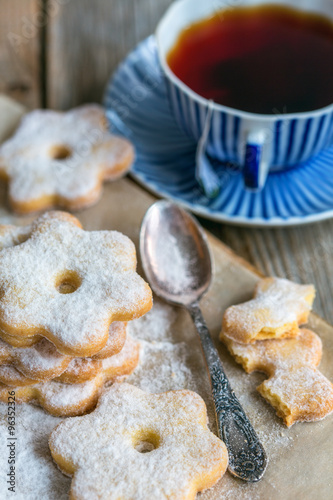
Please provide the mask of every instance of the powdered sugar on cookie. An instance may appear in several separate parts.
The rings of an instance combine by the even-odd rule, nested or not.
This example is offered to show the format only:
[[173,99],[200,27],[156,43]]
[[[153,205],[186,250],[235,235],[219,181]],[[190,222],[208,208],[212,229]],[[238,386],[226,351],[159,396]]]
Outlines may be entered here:
[[[53,343],[43,338],[31,347],[23,348],[13,347],[0,339],[0,365],[10,365],[18,370],[21,374],[30,379],[41,381],[49,380],[58,377],[66,371],[66,380],[70,380],[69,375],[73,374],[74,383],[79,383],[75,380],[80,377],[86,380],[96,375],[95,370],[98,364],[97,361],[114,355],[120,352],[124,345],[126,338],[126,334],[127,322],[115,322],[110,325],[108,340],[106,346],[93,357],[88,359],[74,358],[59,353]],[[76,373],[81,376],[76,377]]]
[[0,318],[1,328],[11,335],[26,337],[38,334],[44,336],[54,343],[61,353],[76,356],[92,356],[102,349],[107,342],[110,323],[114,321],[126,321],[141,316],[151,308],[152,296],[150,288],[135,271],[136,265],[135,247],[127,237],[115,231],[82,231],[78,219],[63,212],[50,212],[40,217],[33,223],[30,237],[23,243],[0,251]]
[[148,394],[129,384],[115,384],[104,393],[95,412],[77,419],[68,419],[57,426],[50,436],[50,448],[53,458],[64,472],[74,476],[71,489],[71,499],[106,498],[112,499],[125,498],[194,499],[197,491],[211,487],[225,472],[227,465],[227,453],[225,445],[207,429],[206,407],[199,395],[189,391],[178,391],[159,394]]
[[93,356],[93,359],[103,359],[108,358],[114,355],[119,353],[123,348],[126,340],[126,334],[128,325],[127,322],[120,322],[116,321],[110,324],[109,330],[109,334],[107,342],[103,348],[98,353]]
[[315,294],[314,286],[310,285],[300,285],[284,279],[276,278],[265,278],[259,282],[253,299],[245,303],[230,307],[225,311],[222,328],[224,335],[237,342],[248,343],[257,340],[276,338],[292,337],[298,335],[298,325],[305,323],[311,310]]
[[333,411],[333,385],[316,367],[320,362],[322,350],[320,338],[312,331],[302,328],[298,337],[281,340],[277,339],[258,341],[248,345],[238,343],[225,336],[223,339],[232,354],[248,373],[256,370],[265,372],[270,378],[263,382],[257,389],[266,400],[276,409],[277,413],[284,421],[288,427],[297,421],[311,421],[320,420]]
[[14,348],[0,339],[0,364],[10,364],[21,372],[24,376],[37,380],[44,380],[53,378],[61,374],[66,369],[72,358],[69,356],[65,356],[59,353],[54,345],[46,339],[43,339],[33,346],[28,348]]
[[[102,368],[98,374],[93,378],[83,383],[69,384],[53,380],[30,385],[11,386],[15,393],[16,402],[31,402],[40,405],[48,412],[56,416],[71,416],[80,415],[93,408],[96,404],[105,384],[115,380],[119,377],[123,377],[133,372],[139,361],[140,344],[129,336],[128,337],[124,347],[120,353],[111,357],[101,361]],[[7,402],[8,396],[8,386],[0,384],[0,401]],[[12,377],[13,382],[15,377],[14,368],[8,366],[0,368],[8,373],[5,376]],[[23,376],[21,376],[21,382],[23,382]],[[20,376],[18,371],[16,376]]]
[[131,166],[134,155],[132,146],[127,140],[110,134],[106,128],[106,121],[103,108],[97,105],[86,105],[65,113],[48,110],[36,110],[29,113],[23,118],[21,124],[13,137],[0,146],[0,170],[9,180],[9,195],[12,206],[16,211],[25,213],[57,206],[69,209],[81,208],[94,202],[99,198],[103,180],[116,179],[125,173]]

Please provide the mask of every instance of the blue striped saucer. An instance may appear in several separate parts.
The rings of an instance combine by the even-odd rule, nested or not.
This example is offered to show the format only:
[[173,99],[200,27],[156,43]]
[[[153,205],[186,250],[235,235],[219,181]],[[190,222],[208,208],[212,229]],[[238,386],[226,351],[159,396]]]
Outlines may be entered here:
[[154,36],[151,36],[138,45],[136,49],[124,60],[111,79],[106,90],[105,103],[108,118],[114,130],[132,140],[136,148],[137,155],[131,174],[136,180],[157,195],[174,200],[202,217],[223,222],[248,226],[281,226],[308,223],[333,217],[333,146],[309,160],[291,168],[269,173],[265,187],[260,193],[245,191],[241,172],[230,165],[217,164],[215,168],[222,182],[221,192],[215,199],[209,199],[204,195],[195,178],[195,157],[196,145],[179,127],[170,109],[165,82],[158,61]]

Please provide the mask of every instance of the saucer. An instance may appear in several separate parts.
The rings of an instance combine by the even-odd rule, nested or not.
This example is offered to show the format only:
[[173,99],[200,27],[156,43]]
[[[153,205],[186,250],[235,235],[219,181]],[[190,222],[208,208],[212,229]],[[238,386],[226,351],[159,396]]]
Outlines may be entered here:
[[286,170],[271,172],[262,191],[257,193],[244,190],[243,177],[239,169],[217,164],[215,168],[222,181],[222,187],[219,195],[213,199],[207,198],[202,192],[195,178],[195,160],[196,144],[185,135],[176,122],[170,110],[166,86],[158,61],[154,36],[150,36],[136,47],[121,64],[113,76],[106,90],[105,101],[108,119],[116,132],[127,137],[134,143],[136,150],[136,159],[131,172],[132,177],[156,195],[171,199],[200,216],[217,221],[248,226],[282,226],[308,223],[333,217],[333,146],[310,160]]

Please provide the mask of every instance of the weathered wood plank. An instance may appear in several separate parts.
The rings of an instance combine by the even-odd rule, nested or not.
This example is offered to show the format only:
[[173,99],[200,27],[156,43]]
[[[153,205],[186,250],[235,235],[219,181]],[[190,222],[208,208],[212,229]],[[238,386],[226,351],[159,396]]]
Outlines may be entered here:
[[0,0],[0,92],[4,93],[30,108],[41,106],[41,90],[40,86],[41,82],[40,71],[40,33],[43,25],[43,21],[41,3],[39,0]]
[[54,14],[50,14],[47,29],[47,54],[48,68],[47,83],[48,106],[53,108],[66,109],[83,102],[96,101],[101,101],[104,89],[110,75],[117,65],[134,46],[139,41],[152,32],[158,20],[171,0],[93,0],[62,0]]

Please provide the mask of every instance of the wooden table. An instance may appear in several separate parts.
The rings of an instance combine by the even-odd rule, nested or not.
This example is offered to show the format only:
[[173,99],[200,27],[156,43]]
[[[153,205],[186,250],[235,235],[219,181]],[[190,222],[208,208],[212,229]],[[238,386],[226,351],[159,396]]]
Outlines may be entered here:
[[[165,0],[0,0],[0,91],[13,97],[29,107],[44,106],[60,109],[66,109],[86,101],[100,101],[106,82],[118,63],[135,44],[153,31],[159,18],[171,1]],[[202,220],[205,227],[265,274],[287,277],[296,281],[314,283],[318,291],[314,310],[333,324],[332,292],[333,268],[331,261],[333,250],[333,220],[301,227],[274,229],[257,229],[233,227]]]

